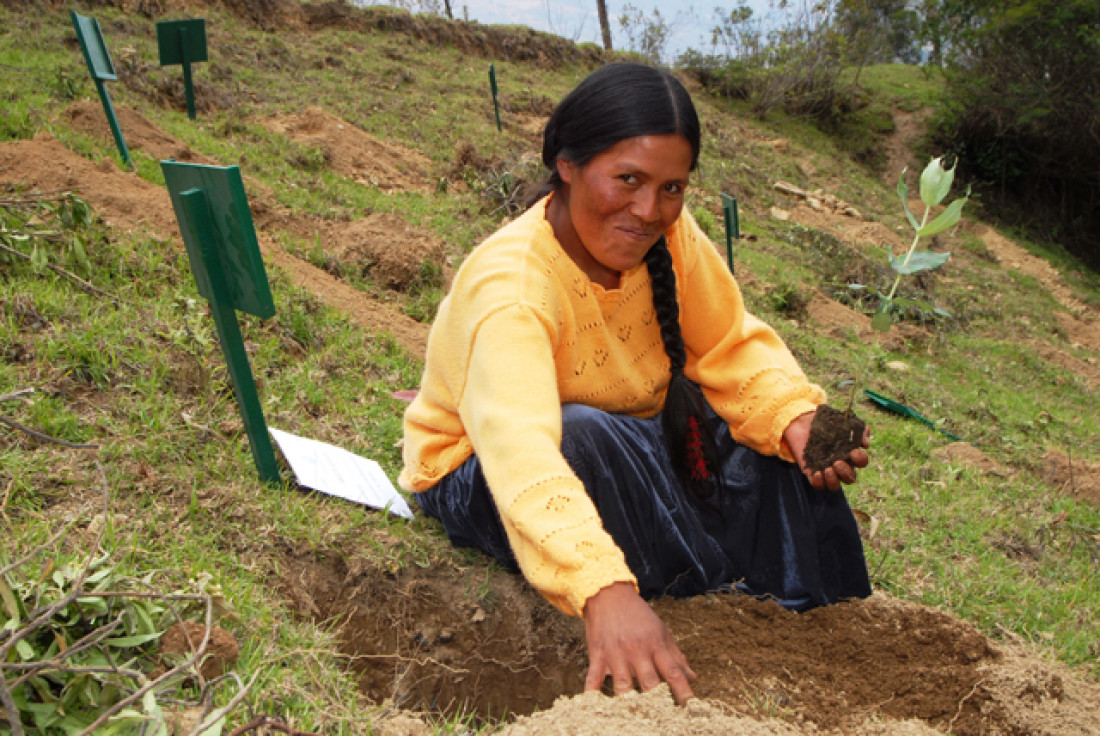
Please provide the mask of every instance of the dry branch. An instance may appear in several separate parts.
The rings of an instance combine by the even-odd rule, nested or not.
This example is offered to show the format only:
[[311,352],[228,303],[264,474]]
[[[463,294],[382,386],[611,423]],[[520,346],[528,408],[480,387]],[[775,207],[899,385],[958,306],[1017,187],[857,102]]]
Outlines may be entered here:
[[75,449],[98,449],[98,445],[94,444],[78,443],[74,443],[47,435],[32,429],[10,418],[0,415],[0,423],[7,425],[13,428],[24,432],[38,439]]
[[[63,276],[74,282],[78,287],[90,294],[102,296],[109,298],[117,304],[121,303],[130,306],[136,306],[134,304],[115,295],[98,288],[71,272],[56,265],[47,263],[46,267],[58,274]],[[26,260],[31,260],[31,257],[23,252],[0,243],[0,249],[11,254],[18,256]]]

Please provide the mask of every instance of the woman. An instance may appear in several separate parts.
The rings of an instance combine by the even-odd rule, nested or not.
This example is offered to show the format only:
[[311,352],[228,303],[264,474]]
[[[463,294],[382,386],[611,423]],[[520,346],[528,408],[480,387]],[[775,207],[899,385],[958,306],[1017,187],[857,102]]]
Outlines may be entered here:
[[432,327],[421,390],[405,414],[405,465],[399,481],[459,546],[477,546],[524,576],[559,609],[585,619],[589,665],[586,689],[597,689],[609,675],[616,693],[668,683],[678,702],[690,698],[693,673],[669,632],[643,598],[665,594],[686,596],[733,586],[798,610],[871,593],[858,530],[839,484],[852,482],[869,457],[862,449],[822,473],[800,471],[813,413],[825,394],[805,377],[776,333],[745,311],[738,287],[714,247],[683,207],[684,193],[700,152],[700,125],[688,93],[669,73],[637,64],[610,64],[591,74],[559,104],[545,127],[543,160],[550,172],[546,195],[474,250],[459,271]]

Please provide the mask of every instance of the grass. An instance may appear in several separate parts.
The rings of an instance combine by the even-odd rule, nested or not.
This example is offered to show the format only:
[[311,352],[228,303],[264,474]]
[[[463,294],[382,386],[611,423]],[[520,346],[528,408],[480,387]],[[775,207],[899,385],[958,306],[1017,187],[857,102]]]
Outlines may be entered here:
[[[32,549],[64,518],[95,516],[103,487],[110,492],[112,530],[106,548],[120,570],[161,590],[217,591],[242,648],[238,672],[257,679],[247,701],[253,712],[287,714],[301,730],[367,733],[379,714],[363,707],[332,632],[294,614],[278,584],[283,550],[351,550],[386,571],[445,564],[468,572],[472,596],[490,597],[491,568],[478,555],[452,549],[437,524],[418,518],[410,524],[292,487],[259,488],[212,325],[178,243],[89,223],[71,230],[91,245],[85,279],[123,301],[87,293],[59,274],[0,256],[0,395],[33,386],[30,399],[0,404],[2,415],[67,442],[97,444],[91,451],[38,442],[14,430],[0,428],[0,522],[13,550]],[[1096,393],[1082,378],[1040,359],[1026,340],[1043,338],[1083,359],[1095,357],[1060,338],[1053,315],[1060,308],[1034,280],[996,266],[973,236],[957,233],[947,243],[956,255],[935,281],[907,288],[956,314],[919,344],[896,352],[806,329],[797,303],[815,288],[839,295],[851,277],[880,278],[881,255],[820,232],[768,219],[775,179],[834,181],[837,194],[890,226],[901,222],[893,194],[812,127],[793,119],[764,124],[733,118],[737,107],[697,98],[707,129],[704,159],[689,203],[723,246],[720,193],[737,187],[744,231],[757,239],[735,243],[736,262],[758,280],[745,294],[751,309],[782,332],[810,376],[840,397],[859,363],[868,365],[867,386],[907,403],[1014,471],[1009,477],[986,474],[935,455],[947,439],[921,425],[859,404],[874,429],[874,462],[851,492],[852,505],[881,521],[867,552],[875,586],[899,597],[945,607],[993,636],[1022,635],[1069,663],[1095,666],[1100,640],[1100,587],[1096,583],[1100,510],[1057,493],[1042,480],[1041,459],[1051,449],[1071,450],[1081,461],[1100,459]],[[389,211],[443,239],[456,262],[500,222],[501,212],[483,195],[537,146],[517,130],[518,114],[505,111],[505,132],[497,133],[488,94],[487,62],[449,47],[431,48],[398,34],[330,30],[281,36],[252,29],[216,9],[209,14],[211,61],[195,69],[196,82],[227,105],[190,122],[182,110],[163,108],[148,92],[179,72],[155,67],[153,21],[104,7],[96,9],[110,50],[132,47],[140,64],[134,84],[110,83],[112,98],[214,160],[241,165],[250,197],[272,202],[303,218],[336,220]],[[417,385],[422,365],[390,336],[368,334],[271,270],[277,317],[240,319],[269,424],[374,457],[392,479],[400,469],[401,403],[390,394]],[[112,142],[74,132],[58,116],[75,99],[95,99],[61,13],[30,14],[2,8],[0,62],[23,70],[0,79],[0,97],[7,103],[0,140],[26,139],[45,129],[81,156],[118,159]],[[464,141],[499,166],[445,192],[387,194],[332,174],[318,151],[270,133],[260,122],[264,116],[299,112],[310,104],[429,158],[442,178]],[[561,97],[587,70],[496,61],[502,93]],[[935,82],[895,67],[864,70],[861,82],[876,96],[907,109],[933,100]],[[415,289],[384,295],[416,319],[429,320],[443,294],[439,267],[427,264]],[[1100,283],[1071,260],[1022,240],[1030,251],[1053,260],[1079,299],[1100,305]],[[136,150],[137,176],[162,185],[158,161]],[[315,261],[314,244],[288,232],[275,234],[287,248]],[[79,265],[63,247],[45,244],[51,263],[79,271]],[[56,553],[59,561],[80,559],[82,538],[76,533]],[[462,715],[436,725],[439,733],[466,732]],[[349,276],[349,281],[371,295],[383,290]],[[886,369],[890,360],[905,361],[908,373]],[[788,153],[763,142],[787,138]],[[818,173],[808,176],[798,159],[810,161]]]

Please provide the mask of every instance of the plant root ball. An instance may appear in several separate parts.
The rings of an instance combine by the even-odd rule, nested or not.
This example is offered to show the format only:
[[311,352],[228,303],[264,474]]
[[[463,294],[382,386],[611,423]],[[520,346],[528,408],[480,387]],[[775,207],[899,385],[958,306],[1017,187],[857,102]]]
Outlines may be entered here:
[[818,408],[811,426],[811,431],[804,453],[805,464],[812,471],[823,471],[838,460],[848,461],[851,451],[862,447],[866,423],[852,412],[841,411],[827,405],[823,405]]

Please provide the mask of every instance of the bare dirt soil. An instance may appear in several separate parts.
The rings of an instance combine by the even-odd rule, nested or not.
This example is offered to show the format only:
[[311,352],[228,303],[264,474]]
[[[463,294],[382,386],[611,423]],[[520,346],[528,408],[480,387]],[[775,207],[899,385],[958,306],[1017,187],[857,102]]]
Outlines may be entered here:
[[[583,625],[552,608],[520,578],[486,566],[484,579],[472,579],[468,570],[408,566],[396,572],[380,569],[350,553],[286,549],[271,569],[290,606],[300,615],[338,623],[342,649],[359,674],[362,692],[373,701],[392,705],[381,732],[393,736],[429,733],[421,714],[473,708],[482,717],[523,716],[503,731],[511,736],[546,734],[673,733],[718,734],[1037,734],[1080,735],[1100,733],[1100,687],[1083,674],[1041,658],[1033,650],[991,641],[969,624],[940,611],[878,594],[869,599],[793,615],[773,603],[727,594],[655,602],[654,607],[672,629],[698,676],[695,701],[683,708],[674,706],[666,688],[613,700],[597,693],[581,695],[585,666]],[[167,192],[106,161],[92,162],[73,153],[46,134],[31,140],[0,144],[0,184],[44,191],[75,188],[116,231],[141,233],[183,251]],[[348,233],[287,216],[263,191],[250,193],[265,260],[367,329],[389,331],[415,355],[422,355],[428,328],[281,248],[274,237],[288,226],[314,228],[334,257],[348,257],[333,240]],[[412,264],[443,257],[436,247],[398,221],[378,217],[364,225],[388,236],[392,258]],[[1100,468],[1053,456],[1048,459],[1050,484],[1093,500]],[[129,145],[179,157],[187,148],[124,108]],[[1095,351],[1096,323],[1064,291],[1066,333]],[[1027,267],[1057,294],[1061,281],[1006,243],[986,240],[1005,267]],[[338,137],[332,156],[362,161],[344,150],[362,137],[319,112],[320,128]],[[831,308],[810,309],[815,329],[833,329],[858,322],[858,313]],[[72,124],[96,131],[91,112],[75,106],[69,113]],[[843,228],[871,226],[836,215],[827,225],[848,238]],[[413,177],[404,185],[419,186],[418,174],[394,163],[393,170]]]

